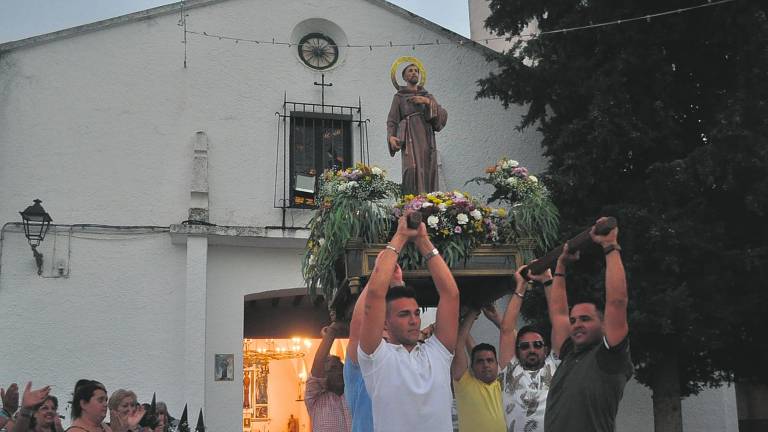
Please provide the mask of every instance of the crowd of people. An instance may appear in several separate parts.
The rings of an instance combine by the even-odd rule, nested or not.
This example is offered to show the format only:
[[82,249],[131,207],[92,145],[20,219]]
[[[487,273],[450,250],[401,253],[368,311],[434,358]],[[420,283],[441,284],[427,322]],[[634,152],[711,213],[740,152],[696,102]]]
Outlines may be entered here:
[[[404,215],[392,239],[378,257],[369,281],[356,302],[349,325],[349,340],[345,362],[329,354],[334,340],[344,329],[344,324],[336,321],[321,330],[322,340],[315,356],[304,396],[314,431],[397,432],[418,430],[446,432],[453,430],[452,411],[454,400],[460,432],[483,431],[513,432],[614,431],[618,406],[633,371],[629,348],[627,316],[628,292],[616,227],[603,236],[591,231],[592,241],[602,248],[605,258],[605,299],[579,299],[570,303],[565,289],[568,264],[579,259],[579,252],[570,252],[566,243],[555,267],[534,275],[521,266],[515,274],[516,287],[502,317],[492,305],[482,308],[483,314],[499,328],[498,351],[489,343],[476,344],[469,331],[482,310],[472,309],[460,315],[459,290],[450,270],[430,240],[423,222],[418,229],[409,229]],[[421,310],[414,291],[403,283],[402,272],[397,263],[401,250],[411,241],[425,259],[439,296],[434,328],[425,335],[421,330]],[[531,325],[516,329],[521,306],[531,285],[544,290],[552,332]]]
[[[591,239],[602,248],[605,256],[605,301],[580,299],[569,304],[566,287],[568,264],[579,259],[579,252],[571,253],[566,243],[554,269],[534,275],[521,266],[515,274],[515,289],[502,316],[491,306],[460,312],[460,292],[448,266],[430,240],[423,222],[417,229],[410,229],[403,215],[391,240],[378,256],[370,278],[355,305],[348,325],[336,320],[321,330],[322,340],[315,355],[305,392],[305,401],[314,432],[397,432],[417,430],[445,432],[454,431],[454,400],[459,432],[613,431],[623,390],[633,371],[629,349],[627,315],[627,284],[618,241],[618,227],[603,236],[591,231]],[[71,400],[71,422],[66,432],[168,432],[176,429],[164,403],[139,404],[135,392],[119,388],[110,395],[99,381],[83,379],[76,382]],[[28,381],[20,395],[17,383],[1,389],[0,432],[63,432],[58,398],[51,394],[50,386],[34,389]],[[435,322],[426,332],[421,329],[421,310],[414,290],[404,284],[402,271],[397,263],[401,251],[411,241],[425,259],[439,296]],[[547,302],[551,333],[530,325],[517,329],[519,312],[530,285],[543,289]],[[481,312],[499,328],[498,350],[489,343],[476,344],[469,332]],[[346,363],[329,353],[335,339],[349,330]]]
[[50,394],[51,386],[33,389],[31,382],[26,383],[20,398],[18,385],[14,383],[1,390],[3,407],[0,411],[0,431],[17,432],[169,432],[176,421],[168,413],[167,406],[163,402],[139,404],[135,392],[121,388],[109,395],[104,385],[98,381],[81,379],[75,385],[71,401],[71,422],[68,428],[64,430],[61,420],[65,417],[59,414],[59,398]]

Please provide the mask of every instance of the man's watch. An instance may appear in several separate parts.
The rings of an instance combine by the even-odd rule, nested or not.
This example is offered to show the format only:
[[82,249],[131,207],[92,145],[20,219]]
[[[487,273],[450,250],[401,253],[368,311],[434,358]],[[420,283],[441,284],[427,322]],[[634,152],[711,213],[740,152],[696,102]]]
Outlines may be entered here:
[[621,247],[617,244],[611,244],[609,245],[604,247],[603,250],[604,254],[607,255],[612,252],[615,251],[621,251]]
[[428,262],[428,261],[436,256],[440,255],[440,254],[437,248],[433,248],[432,250],[425,255],[424,256],[425,261]]

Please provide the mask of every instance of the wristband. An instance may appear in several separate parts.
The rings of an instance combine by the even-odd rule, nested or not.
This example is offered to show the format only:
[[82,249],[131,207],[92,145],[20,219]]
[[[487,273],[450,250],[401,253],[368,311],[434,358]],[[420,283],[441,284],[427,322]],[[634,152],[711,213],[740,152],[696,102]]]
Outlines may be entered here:
[[515,295],[521,298],[522,299],[524,298],[524,294],[521,294],[516,291],[514,291],[514,295]]
[[35,410],[23,407],[19,409],[18,414],[19,416],[27,418],[31,418],[32,416],[35,412]]
[[399,251],[393,246],[389,244],[387,244],[386,243],[385,248],[390,250],[394,252],[399,256],[400,255],[400,251]]
[[566,276],[566,274],[564,273],[555,272],[553,275],[555,277],[561,277],[565,278]]
[[611,244],[609,245],[604,247],[603,250],[604,254],[607,255],[614,251],[621,251],[621,247],[617,244]]

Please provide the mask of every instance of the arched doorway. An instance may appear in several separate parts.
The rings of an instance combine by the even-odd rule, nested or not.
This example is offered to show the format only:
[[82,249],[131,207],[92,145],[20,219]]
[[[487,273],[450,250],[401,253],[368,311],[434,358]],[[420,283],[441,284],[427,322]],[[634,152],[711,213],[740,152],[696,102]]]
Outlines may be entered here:
[[[304,388],[319,341],[320,329],[329,323],[328,305],[321,296],[312,298],[306,295],[306,287],[265,292],[245,296],[244,303],[243,347],[243,431],[251,432],[273,430],[312,430],[304,401]],[[344,359],[347,339],[338,339],[330,352]]]

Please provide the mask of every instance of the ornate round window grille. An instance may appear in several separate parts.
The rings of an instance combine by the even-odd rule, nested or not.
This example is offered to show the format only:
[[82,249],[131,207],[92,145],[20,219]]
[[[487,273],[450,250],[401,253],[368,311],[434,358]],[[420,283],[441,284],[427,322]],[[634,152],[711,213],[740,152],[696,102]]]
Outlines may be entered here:
[[320,33],[311,33],[303,37],[298,44],[298,48],[299,56],[304,63],[311,68],[319,70],[327,69],[334,65],[338,59],[339,55],[339,48],[331,38]]

